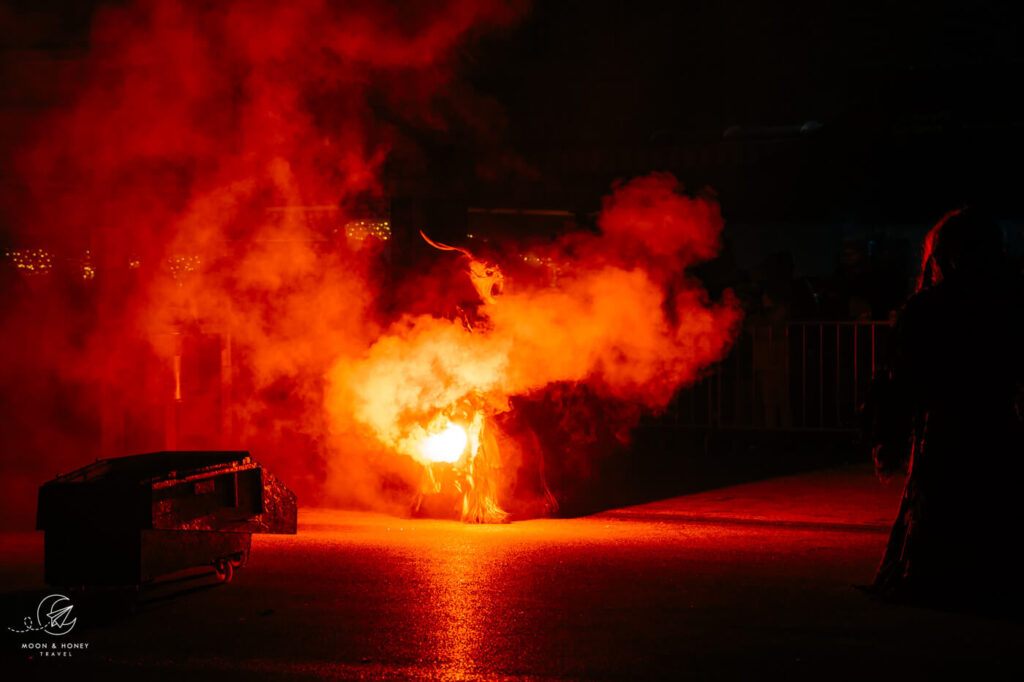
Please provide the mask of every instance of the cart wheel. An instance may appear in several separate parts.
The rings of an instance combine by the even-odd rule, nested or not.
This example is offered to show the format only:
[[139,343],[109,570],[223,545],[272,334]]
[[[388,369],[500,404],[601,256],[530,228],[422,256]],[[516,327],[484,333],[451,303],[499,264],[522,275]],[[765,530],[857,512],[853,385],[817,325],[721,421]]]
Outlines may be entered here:
[[220,559],[215,564],[216,575],[220,583],[229,583],[233,576],[233,566],[231,561],[227,559]]
[[247,564],[248,558],[248,552],[240,552],[235,554],[230,557],[229,561],[232,567],[236,569],[243,567]]

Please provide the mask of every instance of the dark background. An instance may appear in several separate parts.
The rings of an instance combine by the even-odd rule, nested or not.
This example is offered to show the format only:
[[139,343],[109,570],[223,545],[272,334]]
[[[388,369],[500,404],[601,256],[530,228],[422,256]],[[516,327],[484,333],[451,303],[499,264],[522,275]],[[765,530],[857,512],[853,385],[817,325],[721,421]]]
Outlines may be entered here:
[[[1018,2],[680,2],[540,1],[514,26],[484,31],[457,49],[461,84],[473,96],[469,113],[460,112],[461,123],[428,131],[383,106],[378,114],[408,138],[390,157],[385,173],[392,195],[438,204],[426,213],[465,215],[466,206],[564,209],[582,215],[595,211],[612,181],[660,170],[671,171],[693,189],[710,187],[718,194],[740,259],[754,262],[773,250],[796,251],[810,238],[822,244],[795,259],[797,273],[826,274],[835,267],[847,240],[919,239],[922,228],[964,201],[987,204],[1008,221],[1021,217],[1017,194],[1024,122],[1017,100],[1022,71],[1021,13]],[[61,104],[59,80],[75,81],[75,64],[86,55],[95,1],[5,2],[2,42],[4,73],[0,90],[0,152],[17,143],[22,121]],[[439,229],[450,231],[451,220],[438,219]],[[5,216],[0,228],[10,231],[10,216]]]
[[[1019,160],[1024,150],[1024,117],[1017,103],[1024,67],[1020,3],[1000,2],[618,2],[535,1],[517,24],[473,33],[456,53],[457,87],[443,103],[446,124],[429,126],[384,102],[370,102],[377,119],[394,131],[396,144],[383,170],[394,235],[392,262],[429,252],[416,235],[420,227],[449,243],[469,245],[469,238],[541,236],[589,226],[613,183],[659,170],[674,173],[690,190],[716,193],[726,221],[723,255],[697,272],[713,295],[732,287],[745,305],[749,324],[885,322],[900,305],[913,284],[924,232],[946,212],[966,202],[986,206],[1000,217],[1012,256],[1022,256]],[[774,422],[759,413],[765,400],[757,373],[758,337],[744,331],[731,365],[693,390],[695,398],[673,406],[671,418],[699,429],[666,433],[660,421],[635,438],[651,464],[633,475],[637,459],[600,459],[609,490],[584,497],[606,506],[630,500],[609,497],[626,474],[642,479],[634,488],[649,496],[665,480],[717,481],[724,470],[751,478],[782,469],[821,464],[831,430],[846,443],[855,429],[856,408],[876,363],[875,347],[845,329],[811,327],[811,346],[790,345],[784,382],[793,419]],[[26,123],[67,105],[89,53],[89,25],[97,2],[7,2],[0,13],[0,177],[6,197],[20,193],[10,154],[23,140]],[[0,247],[23,246],[16,214],[0,211]],[[679,450],[698,453],[725,451],[734,459],[726,468],[707,460],[674,457]],[[792,370],[804,361],[830,369],[798,376]],[[18,273],[4,269],[5,294],[16,289]],[[687,470],[685,476],[663,475],[672,466]],[[494,209],[521,213],[496,217]],[[96,430],[91,421],[76,432]]]
[[[944,213],[966,203],[985,206],[1003,219],[1012,254],[1020,256],[1019,160],[1024,150],[1024,121],[1016,97],[1022,74],[1021,8],[1013,3],[868,2],[864,3],[759,2],[691,3],[537,2],[519,27],[488,35],[461,56],[472,88],[497,102],[484,126],[494,134],[489,144],[447,135],[421,145],[430,150],[432,172],[450,178],[443,189],[431,183],[434,197],[445,194],[468,206],[566,209],[581,217],[597,209],[611,182],[658,170],[671,171],[693,190],[709,187],[718,195],[727,224],[726,235],[741,270],[765,270],[779,253],[792,262],[795,276],[834,278],[842,268],[870,271],[875,282],[860,288],[887,287],[892,294],[872,303],[872,318],[883,319],[902,301],[914,277],[922,234]],[[848,316],[845,304],[812,313],[825,317]],[[403,177],[400,155],[390,165],[395,177]],[[451,221],[438,221],[442,233]]]

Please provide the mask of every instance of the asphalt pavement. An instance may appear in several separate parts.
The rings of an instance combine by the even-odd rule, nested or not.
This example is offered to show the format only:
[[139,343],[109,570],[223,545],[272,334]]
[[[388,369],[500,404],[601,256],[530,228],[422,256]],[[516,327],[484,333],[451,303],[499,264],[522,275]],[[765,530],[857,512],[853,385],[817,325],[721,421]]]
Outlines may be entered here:
[[[18,647],[33,636],[8,632],[2,664],[16,674],[4,679],[275,680],[352,679],[908,679],[955,676],[1020,678],[1024,625],[1018,620],[880,603],[854,587],[872,579],[900,493],[898,486],[881,487],[866,468],[858,466],[774,479],[571,519],[542,519],[489,527],[446,521],[400,519],[371,513],[315,509],[302,509],[296,536],[254,536],[251,560],[228,585],[216,585],[207,572],[144,592],[136,604],[112,604],[121,597],[108,594],[79,605],[77,626],[61,640],[75,646],[56,657]],[[3,623],[15,627],[48,591],[42,584],[42,533],[0,534]],[[36,634],[35,641],[56,639]]]

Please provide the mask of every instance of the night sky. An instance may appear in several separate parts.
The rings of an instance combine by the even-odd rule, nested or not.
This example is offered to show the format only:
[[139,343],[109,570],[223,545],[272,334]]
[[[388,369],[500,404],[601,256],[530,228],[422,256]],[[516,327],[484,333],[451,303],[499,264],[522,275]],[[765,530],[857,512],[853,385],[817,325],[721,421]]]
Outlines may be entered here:
[[[479,202],[582,206],[596,203],[598,189],[618,177],[671,169],[692,185],[709,185],[721,194],[726,211],[745,218],[837,220],[850,213],[925,222],[957,201],[981,197],[1012,213],[1020,213],[1005,197],[1017,184],[1012,168],[1021,151],[1024,117],[1014,104],[1022,73],[1021,10],[1017,3],[860,2],[856,3],[768,2],[540,2],[512,26],[481,30],[457,48],[463,101],[455,123],[441,133],[417,131],[414,120],[405,126],[413,145],[430,158],[425,175],[443,169],[457,189],[441,189]],[[41,55],[57,56],[65,65],[87,47],[91,2],[10,2],[3,34],[7,69],[38,69]],[[4,116],[11,119],[59,101],[59,88],[27,88],[11,79],[2,92]],[[562,152],[607,154],[640,152],[638,163],[605,163],[586,181],[588,162],[557,165],[550,158]],[[401,120],[401,112],[381,112],[383,119]],[[797,133],[809,121],[812,130]],[[405,163],[400,153],[392,164]]]
[[718,135],[728,126],[775,126],[816,120],[830,126],[887,126],[937,116],[958,123],[1009,123],[1016,118],[1010,106],[1021,67],[1018,11],[996,3],[868,3],[740,2],[651,3],[569,2],[538,3],[518,31],[494,40],[489,55],[479,62],[478,82],[505,102],[522,140],[576,144],[601,143],[609,139],[642,144],[661,132],[685,136]]

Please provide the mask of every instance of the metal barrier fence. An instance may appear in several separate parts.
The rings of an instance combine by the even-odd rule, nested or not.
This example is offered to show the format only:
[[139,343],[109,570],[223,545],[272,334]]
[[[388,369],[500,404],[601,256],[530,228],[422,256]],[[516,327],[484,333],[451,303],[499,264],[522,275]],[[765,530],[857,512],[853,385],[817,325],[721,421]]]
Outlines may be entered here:
[[679,426],[730,429],[853,431],[860,427],[859,409],[871,380],[886,357],[890,327],[887,322],[795,322],[747,326],[737,340],[731,354],[700,382],[678,394],[664,419]]

